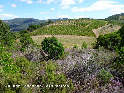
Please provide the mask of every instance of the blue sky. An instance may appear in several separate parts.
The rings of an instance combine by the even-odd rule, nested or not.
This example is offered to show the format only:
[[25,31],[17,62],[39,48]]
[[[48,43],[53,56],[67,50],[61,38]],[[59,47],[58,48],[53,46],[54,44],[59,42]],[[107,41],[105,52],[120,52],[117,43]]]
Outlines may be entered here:
[[44,19],[62,18],[68,17],[69,18],[86,18],[86,17],[98,19],[99,18],[105,18],[111,15],[115,14],[124,13],[124,0],[0,0],[0,19],[5,20],[5,19],[22,18],[34,18],[43,20]]

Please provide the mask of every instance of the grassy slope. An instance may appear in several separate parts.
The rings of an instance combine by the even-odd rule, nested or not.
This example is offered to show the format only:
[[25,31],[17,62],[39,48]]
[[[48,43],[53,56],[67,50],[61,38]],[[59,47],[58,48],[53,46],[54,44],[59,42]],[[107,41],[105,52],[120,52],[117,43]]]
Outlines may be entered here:
[[44,27],[38,29],[31,33],[31,35],[34,35],[32,36],[37,35],[71,35],[86,36],[95,36],[92,30],[95,29],[100,28],[98,27],[104,26],[107,22],[102,20],[98,20],[84,19],[74,19],[74,20],[58,21],[57,22]]
[[[90,45],[96,41],[96,38],[94,37],[81,36],[71,35],[53,35],[57,38],[58,38],[59,41],[63,44],[65,48],[69,48],[74,46],[75,45],[79,45],[77,46],[81,47],[83,41],[85,41],[87,43],[88,47],[88,48],[92,48],[92,45]],[[40,35],[38,36],[32,36],[33,40],[39,45],[40,45],[42,41],[45,37],[49,37],[52,35]]]

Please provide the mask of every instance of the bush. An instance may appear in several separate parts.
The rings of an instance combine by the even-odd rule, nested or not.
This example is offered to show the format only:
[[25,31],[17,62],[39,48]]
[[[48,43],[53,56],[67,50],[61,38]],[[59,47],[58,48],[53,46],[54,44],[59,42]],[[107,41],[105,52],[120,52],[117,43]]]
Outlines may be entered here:
[[11,32],[10,31],[10,27],[6,24],[1,21],[0,22],[0,42],[5,46],[7,46],[12,47],[14,43],[15,37],[13,33]]
[[26,29],[31,32],[41,27],[39,26],[41,25],[31,25]]
[[[15,93],[20,89],[18,88],[15,89],[13,86],[12,88],[13,84],[22,84],[18,82],[22,81],[20,78],[20,72],[19,74],[20,69],[19,68],[15,63],[13,58],[11,58],[11,54],[7,52],[6,51],[3,47],[0,46],[0,89],[2,93],[5,93],[3,92],[8,93]],[[8,86],[8,85],[12,86],[9,88],[4,86]]]
[[74,49],[78,49],[78,45],[75,44],[73,47]]
[[98,77],[100,80],[102,85],[103,83],[103,85],[109,83],[110,79],[114,76],[112,74],[104,69],[103,69],[99,72]]
[[87,46],[87,43],[84,41],[82,44],[81,48],[84,49],[85,48],[86,50]]
[[107,49],[114,50],[119,48],[121,43],[121,39],[120,35],[114,32],[114,33],[104,35],[100,35],[97,39],[96,48],[99,48],[97,47],[102,46]]
[[47,55],[48,53],[48,58],[51,59],[55,60],[61,58],[63,56],[64,52],[64,48],[62,44],[54,37],[49,37],[47,38],[46,38],[42,41],[41,46],[42,44],[42,48]]
[[119,33],[122,39],[121,42],[121,47],[123,47],[124,45],[124,26],[122,26],[122,27],[119,31]]
[[41,85],[44,86],[40,88],[40,91],[43,93],[70,93],[68,92],[73,91],[73,85],[71,81],[69,80],[67,80],[66,76],[62,73],[56,73],[57,67],[57,65],[51,61],[47,63],[46,62],[42,62],[42,66],[40,66],[44,69],[41,69],[45,72],[44,74],[39,76],[37,80],[35,81],[36,83],[36,85]]
[[23,51],[31,44],[33,44],[33,42],[32,38],[31,38],[29,33],[25,33],[25,31],[23,34],[23,31],[20,38],[20,42],[22,47],[21,46],[21,51]]

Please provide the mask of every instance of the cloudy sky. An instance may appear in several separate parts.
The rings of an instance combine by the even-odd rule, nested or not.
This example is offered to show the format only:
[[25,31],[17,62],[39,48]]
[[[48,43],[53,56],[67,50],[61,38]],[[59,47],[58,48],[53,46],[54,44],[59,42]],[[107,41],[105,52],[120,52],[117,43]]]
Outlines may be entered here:
[[88,17],[97,19],[100,18],[105,18],[111,15],[120,13],[124,13],[124,0],[0,0],[0,19],[5,20],[5,19],[20,18],[29,18],[44,19],[61,18],[66,18],[64,17],[73,18],[84,18]]

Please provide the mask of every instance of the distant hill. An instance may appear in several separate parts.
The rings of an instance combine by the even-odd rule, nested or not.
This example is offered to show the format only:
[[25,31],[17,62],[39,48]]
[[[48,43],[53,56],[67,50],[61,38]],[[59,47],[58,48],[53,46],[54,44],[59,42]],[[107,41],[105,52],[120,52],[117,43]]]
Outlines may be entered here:
[[[27,29],[29,25],[39,25],[40,23],[44,23],[48,21],[46,20],[40,20],[32,18],[14,18],[16,19],[6,20],[2,20],[9,25],[11,29],[11,31],[15,31],[13,32],[17,31],[26,30]],[[57,19],[48,19],[54,22],[58,21],[59,20],[68,20],[68,18],[61,18]]]
[[37,25],[41,23],[45,22],[45,20],[41,20],[30,18],[14,18],[16,19],[8,20],[2,20],[9,25],[11,29],[11,31],[17,31],[26,30],[27,29],[29,25],[33,24]]
[[124,23],[124,13],[120,13],[122,14],[118,14],[110,16],[107,18],[105,18],[105,20],[112,24],[121,25],[123,25]]
[[107,18],[105,19],[108,20],[124,20],[124,13],[120,13],[122,14],[118,14],[110,16]]

